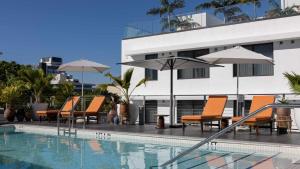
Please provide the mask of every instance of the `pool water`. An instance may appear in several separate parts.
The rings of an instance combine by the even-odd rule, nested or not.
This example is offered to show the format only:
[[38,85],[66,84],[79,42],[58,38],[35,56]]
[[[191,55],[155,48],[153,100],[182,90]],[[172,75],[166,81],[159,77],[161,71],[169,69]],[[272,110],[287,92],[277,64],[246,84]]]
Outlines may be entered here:
[[[132,143],[128,141],[117,141],[107,140],[85,139],[73,138],[61,136],[42,135],[18,132],[3,132],[0,136],[0,168],[11,169],[122,169],[132,169],[155,168],[187,148],[183,147],[165,145],[137,143]],[[220,168],[225,169],[286,169],[286,166],[291,164],[291,160],[283,158],[277,153],[267,153],[263,154],[252,152],[242,153],[219,151],[209,151],[205,149],[200,149],[180,159],[166,168],[178,169],[189,168],[214,169]]]

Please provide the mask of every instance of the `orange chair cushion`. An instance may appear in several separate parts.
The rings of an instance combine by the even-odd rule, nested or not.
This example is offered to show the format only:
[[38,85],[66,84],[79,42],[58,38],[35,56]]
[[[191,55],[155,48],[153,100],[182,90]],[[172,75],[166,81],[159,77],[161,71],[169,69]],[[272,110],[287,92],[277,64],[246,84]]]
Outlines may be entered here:
[[[245,121],[245,123],[251,123],[262,122],[271,121],[271,117],[253,117]],[[234,117],[232,118],[232,122],[236,122],[242,119],[244,117],[241,116],[237,116],[239,117]]]
[[[63,109],[62,107],[62,112],[68,113],[68,112],[72,110],[72,104],[74,108],[75,107],[79,101],[80,99],[80,97],[79,96],[75,96],[73,97],[71,98],[73,99],[70,99],[65,103]],[[49,114],[57,114],[57,113],[61,111],[59,110],[46,110],[44,111],[38,111],[37,110],[36,115],[40,117],[47,116]]]
[[[86,111],[86,115],[89,116],[96,116],[98,112],[104,104],[105,100],[105,96],[95,96],[89,105],[89,106]],[[82,116],[84,115],[84,111],[74,111],[74,116]],[[71,112],[69,111],[62,111],[61,114],[64,117],[70,116]]]
[[75,97],[71,97],[73,98],[68,100],[67,101],[61,111],[63,112],[67,112],[72,110],[74,106],[75,107],[76,106],[80,99],[80,97],[78,96],[73,96]]
[[86,111],[87,113],[92,112],[92,113],[95,112],[95,113],[98,112],[104,103],[105,101],[105,96],[95,96],[92,101],[89,105],[89,106]]
[[202,113],[202,116],[222,116],[223,113],[225,108],[228,97],[226,96],[209,96],[208,100],[206,104]]
[[209,119],[213,120],[214,119],[218,119],[222,118],[222,113],[223,115],[224,110],[228,97],[226,96],[209,96],[208,100],[201,115],[185,115],[181,117],[182,122],[186,122],[191,121],[193,122],[198,121],[200,122],[204,120],[209,120]]
[[[273,104],[275,101],[275,96],[254,96],[252,100],[251,106],[250,109],[250,111],[248,112],[252,113],[266,105],[271,104]],[[273,113],[273,109],[272,108],[268,108],[270,109],[267,109],[254,116],[256,118],[271,118]]]

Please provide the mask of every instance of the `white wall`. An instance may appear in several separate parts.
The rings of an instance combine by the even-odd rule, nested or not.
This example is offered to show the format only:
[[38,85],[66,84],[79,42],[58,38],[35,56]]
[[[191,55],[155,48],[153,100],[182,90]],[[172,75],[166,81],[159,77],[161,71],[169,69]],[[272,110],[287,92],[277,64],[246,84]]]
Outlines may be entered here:
[[296,5],[300,5],[300,1],[298,0],[281,0],[282,5],[281,5],[283,9],[289,7]]
[[122,57],[131,56],[148,53],[159,52],[182,50],[189,49],[204,48],[208,48],[220,46],[226,46],[235,44],[239,44],[256,43],[265,42],[276,41],[284,39],[291,39],[300,38],[300,16],[292,16],[294,17],[289,17],[274,19],[265,20],[245,23],[229,25],[219,26],[210,28],[206,28],[188,31],[178,32],[146,37],[129,39],[122,41]]
[[[218,50],[230,47],[237,44],[255,44],[267,42],[274,42],[274,76],[248,77],[240,77],[240,94],[266,94],[291,93],[287,80],[283,76],[283,72],[293,72],[300,73],[300,16],[286,18],[274,19],[262,21],[211,28],[175,33],[125,40],[122,41],[122,62],[129,61],[135,59],[144,59],[144,53],[154,53],[169,49],[172,49],[174,56],[177,50],[183,50],[205,48],[210,47],[210,51],[214,51],[216,47]],[[223,65],[226,67],[210,68],[210,78],[202,79],[193,79],[177,80],[177,71],[174,71],[174,95],[198,95],[221,94],[232,94],[236,93],[236,78],[233,77],[233,70],[232,65]],[[133,94],[136,95],[169,95],[170,91],[170,71],[158,71],[158,81],[149,81],[145,87],[143,86],[137,89]],[[144,77],[145,72],[143,68],[135,68],[133,79],[133,84],[137,83],[137,81]],[[164,106],[159,106],[158,113],[168,111],[168,107]],[[133,57],[127,54],[136,52],[140,51],[139,55],[133,55]],[[128,67],[123,65],[121,68],[123,73]],[[226,111],[229,116],[232,109]],[[294,44],[291,39],[294,39]]]

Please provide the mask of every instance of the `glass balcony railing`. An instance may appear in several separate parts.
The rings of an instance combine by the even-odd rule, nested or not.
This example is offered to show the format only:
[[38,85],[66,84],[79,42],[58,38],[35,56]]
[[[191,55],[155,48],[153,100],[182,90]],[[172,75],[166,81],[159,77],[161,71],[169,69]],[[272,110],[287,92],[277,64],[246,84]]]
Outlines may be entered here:
[[163,17],[157,20],[131,23],[126,26],[125,30],[124,39],[131,38],[147,36],[166,33],[182,31],[191,30],[201,28],[205,28],[229,24],[232,24],[252,21],[266,19],[289,16],[300,14],[300,6],[294,6],[283,9],[281,9],[281,0],[254,0],[253,3],[247,3],[230,6],[219,8],[204,9],[199,11],[178,15],[172,15],[168,18],[169,17]]

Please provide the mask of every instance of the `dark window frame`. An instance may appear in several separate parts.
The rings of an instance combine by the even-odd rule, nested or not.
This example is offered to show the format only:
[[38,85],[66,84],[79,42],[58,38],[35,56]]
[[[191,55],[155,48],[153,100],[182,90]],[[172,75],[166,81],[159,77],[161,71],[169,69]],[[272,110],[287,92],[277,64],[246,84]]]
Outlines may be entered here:
[[[144,74],[148,81],[157,81],[158,79],[158,71],[154,69],[149,69],[145,68],[145,74]],[[147,54],[149,55],[145,55],[145,60],[156,59],[158,58],[158,54]],[[150,74],[154,74],[154,77],[149,76]],[[150,77],[152,78],[149,78]]]
[[[191,69],[181,69],[177,70],[177,80],[181,80],[196,79],[205,79],[210,78],[210,68],[193,68]],[[177,54],[178,57],[188,57],[195,58],[203,55],[208,54],[210,53],[209,49],[197,49],[199,50],[195,50],[179,51]],[[181,71],[185,71],[183,70],[187,70],[191,71],[192,69],[192,77],[184,77],[180,76]],[[208,71],[203,73],[204,75],[205,76],[198,77],[195,72],[198,70],[204,71]]]
[[[274,58],[274,44],[273,42],[271,43],[265,43],[257,44],[247,45],[243,45],[245,48],[255,52],[260,53],[266,55],[263,53],[256,50],[260,48],[258,47],[262,47],[263,45],[271,47],[272,50],[273,51],[265,56],[270,55],[267,57]],[[274,76],[274,64],[272,67],[272,72],[269,74],[256,74],[255,66],[264,65],[262,64],[241,64],[240,67],[244,65],[248,65],[252,66],[252,67],[251,75],[246,75],[240,74],[239,77],[253,77],[270,76]],[[237,64],[233,64],[233,77],[237,77]],[[241,71],[241,68],[240,69]]]

